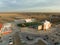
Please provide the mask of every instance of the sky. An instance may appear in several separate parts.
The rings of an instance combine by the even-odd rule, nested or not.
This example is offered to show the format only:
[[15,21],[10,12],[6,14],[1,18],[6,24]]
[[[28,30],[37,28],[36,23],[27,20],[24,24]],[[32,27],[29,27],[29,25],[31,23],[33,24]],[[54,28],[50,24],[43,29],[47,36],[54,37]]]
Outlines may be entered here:
[[0,0],[0,12],[60,12],[60,0]]

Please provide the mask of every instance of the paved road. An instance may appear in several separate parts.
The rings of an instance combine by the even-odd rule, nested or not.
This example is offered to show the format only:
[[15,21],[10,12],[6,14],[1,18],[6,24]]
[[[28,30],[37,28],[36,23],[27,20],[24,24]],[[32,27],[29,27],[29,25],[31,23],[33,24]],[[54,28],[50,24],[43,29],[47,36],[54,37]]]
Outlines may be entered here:
[[21,42],[18,32],[17,32],[13,35],[14,41],[14,45],[23,45]]

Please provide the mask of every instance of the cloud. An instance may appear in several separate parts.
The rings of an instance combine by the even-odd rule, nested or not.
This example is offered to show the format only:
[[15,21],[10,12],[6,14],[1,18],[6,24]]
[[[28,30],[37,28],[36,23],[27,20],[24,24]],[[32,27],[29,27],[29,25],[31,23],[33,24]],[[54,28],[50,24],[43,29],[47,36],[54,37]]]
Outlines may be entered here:
[[6,10],[10,11],[9,10],[13,11],[11,10],[16,11],[21,11],[30,10],[28,11],[32,10],[31,11],[35,10],[39,10],[43,9],[47,10],[48,9],[55,9],[53,10],[58,9],[60,10],[60,0],[0,0],[0,10],[3,11],[8,11]]

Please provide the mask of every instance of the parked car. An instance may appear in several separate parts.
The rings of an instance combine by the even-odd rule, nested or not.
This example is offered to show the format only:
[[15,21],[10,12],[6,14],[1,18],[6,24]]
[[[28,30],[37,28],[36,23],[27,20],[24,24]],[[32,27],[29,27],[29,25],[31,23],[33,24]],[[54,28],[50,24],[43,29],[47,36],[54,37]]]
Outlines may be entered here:
[[9,42],[9,45],[13,45],[13,41],[11,39]]
[[12,39],[12,36],[9,36],[9,40]]
[[9,45],[13,45],[13,40],[12,36],[9,36]]
[[26,36],[26,39],[30,41],[34,39],[33,38],[29,36]]
[[0,38],[0,42],[2,42],[1,36]]

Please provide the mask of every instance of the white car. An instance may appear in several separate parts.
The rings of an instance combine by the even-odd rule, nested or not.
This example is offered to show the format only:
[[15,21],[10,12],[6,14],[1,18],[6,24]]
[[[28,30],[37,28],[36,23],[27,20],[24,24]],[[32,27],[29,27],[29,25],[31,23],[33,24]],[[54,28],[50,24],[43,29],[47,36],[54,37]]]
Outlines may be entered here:
[[11,39],[12,41],[12,36],[9,36],[9,41]]
[[13,41],[11,39],[9,42],[9,45],[13,45]]
[[9,45],[13,45],[13,41],[12,37],[9,37]]

